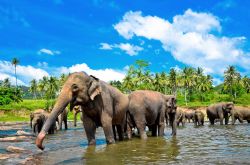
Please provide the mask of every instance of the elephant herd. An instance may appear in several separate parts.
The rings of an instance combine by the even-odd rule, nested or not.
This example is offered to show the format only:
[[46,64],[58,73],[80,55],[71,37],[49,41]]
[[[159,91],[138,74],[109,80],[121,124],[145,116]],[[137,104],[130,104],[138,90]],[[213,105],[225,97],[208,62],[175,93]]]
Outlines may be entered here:
[[[172,129],[172,135],[176,136],[176,126],[180,124],[184,125],[186,120],[192,120],[197,125],[203,125],[205,116],[202,111],[197,110],[195,111],[185,112],[181,108],[177,107],[175,95],[165,95],[156,91],[142,90],[133,91],[128,95],[124,94],[114,87],[105,82],[100,80],[94,76],[90,76],[83,72],[77,72],[70,75],[64,84],[53,109],[50,114],[43,112],[34,112],[31,116],[33,120],[31,120],[31,127],[39,132],[36,139],[36,143],[37,147],[43,150],[44,146],[42,145],[47,133],[53,133],[57,120],[62,122],[64,118],[62,114],[68,114],[65,113],[67,105],[70,105],[70,110],[74,110],[74,126],[76,126],[76,115],[80,112],[82,121],[89,145],[94,145],[96,142],[95,135],[97,127],[101,126],[104,132],[107,144],[115,143],[117,139],[122,140],[126,137],[131,140],[133,134],[133,130],[137,129],[141,139],[146,139],[147,135],[145,131],[146,125],[152,133],[152,136],[163,136],[165,127],[165,121]],[[243,117],[250,111],[234,113],[234,107],[233,103],[218,103],[207,108],[207,115],[211,124],[214,124],[215,119],[219,119],[221,124],[225,118],[225,124],[228,124],[228,118],[232,115],[233,124],[237,118],[240,122],[247,119]],[[44,113],[42,123],[42,127],[34,125],[33,122],[35,116],[40,113]],[[250,112],[247,117],[250,121]],[[65,124],[65,129],[67,129],[67,124]],[[58,128],[61,128],[60,123]]]

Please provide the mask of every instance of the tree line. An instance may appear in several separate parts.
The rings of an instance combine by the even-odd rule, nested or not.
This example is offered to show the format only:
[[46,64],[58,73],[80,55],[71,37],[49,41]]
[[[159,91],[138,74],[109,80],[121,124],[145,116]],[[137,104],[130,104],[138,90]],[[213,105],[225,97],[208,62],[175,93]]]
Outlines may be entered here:
[[[149,62],[142,60],[138,60],[128,68],[125,78],[121,81],[110,81],[109,83],[123,92],[128,94],[132,91],[137,90],[152,90],[167,94],[172,94],[184,99],[186,106],[189,102],[196,101],[200,101],[202,102],[209,101],[213,95],[220,94],[227,94],[230,101],[234,101],[235,99],[243,94],[250,93],[250,78],[246,76],[242,77],[241,75],[234,66],[229,66],[224,72],[224,79],[223,83],[215,87],[213,85],[213,78],[210,74],[205,74],[202,68],[195,68],[186,66],[182,69],[171,68],[167,73],[166,71],[153,73],[149,69]],[[30,81],[30,84],[28,92],[31,94],[33,99],[44,99],[48,101],[46,107],[52,106],[54,100],[58,95],[68,75],[63,74],[58,77],[51,76],[47,77],[46,76],[39,80],[34,79]],[[21,101],[23,92],[20,87],[12,87],[8,78],[0,82],[0,104],[7,104],[13,101]],[[15,66],[15,74],[16,72],[16,65],[12,64]],[[10,98],[6,99],[7,94]]]

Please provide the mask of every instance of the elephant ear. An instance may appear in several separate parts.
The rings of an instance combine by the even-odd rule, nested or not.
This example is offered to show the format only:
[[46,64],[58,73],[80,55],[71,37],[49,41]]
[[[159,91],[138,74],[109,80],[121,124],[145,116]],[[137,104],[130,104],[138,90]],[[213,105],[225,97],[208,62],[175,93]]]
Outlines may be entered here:
[[88,90],[88,94],[89,94],[91,100],[95,100],[94,99],[97,95],[101,94],[102,91],[100,85],[99,79],[91,75],[90,78],[91,76],[91,82],[90,86]]

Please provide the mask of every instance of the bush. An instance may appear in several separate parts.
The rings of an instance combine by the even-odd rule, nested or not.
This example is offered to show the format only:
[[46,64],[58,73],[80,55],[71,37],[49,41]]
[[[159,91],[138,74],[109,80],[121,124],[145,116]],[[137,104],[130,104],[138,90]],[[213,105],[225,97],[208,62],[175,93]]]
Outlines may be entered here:
[[18,102],[22,101],[22,96],[21,91],[18,87],[17,91],[14,87],[0,87],[0,105],[4,105],[9,104],[12,102]]

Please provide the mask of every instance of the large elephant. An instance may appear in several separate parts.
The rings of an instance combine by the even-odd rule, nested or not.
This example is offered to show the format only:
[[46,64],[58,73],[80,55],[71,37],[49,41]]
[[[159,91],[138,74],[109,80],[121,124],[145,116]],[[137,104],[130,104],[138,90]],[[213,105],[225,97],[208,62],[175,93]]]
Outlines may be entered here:
[[[77,105],[81,105],[83,112],[83,123],[89,145],[93,145],[96,143],[95,136],[96,128],[101,125],[103,128],[107,143],[110,144],[115,142],[113,132],[112,125],[123,125],[125,118],[128,105],[128,97],[120,92],[119,90],[93,76],[90,76],[83,72],[77,72],[70,75],[69,76],[64,84],[54,107],[51,114],[43,127],[36,140],[36,144],[38,148],[43,149],[42,144],[47,132],[49,128],[56,119],[61,112],[65,109],[68,104],[70,104],[70,109]],[[123,129],[119,129],[119,135],[123,135]]]
[[[165,124],[164,126],[165,113],[168,113],[171,119],[172,125],[172,135],[176,135],[175,113],[176,111],[176,99],[174,96],[170,96],[164,95],[158,92],[147,90],[140,90],[132,92],[129,96],[129,114],[132,121],[132,123],[134,123],[138,130],[141,138],[143,139],[147,139],[147,136],[145,131],[145,127],[148,126],[151,131],[152,129],[152,136],[157,136],[157,129],[158,131],[158,136],[163,136],[164,134],[164,130]],[[131,127],[128,127],[128,138],[131,138],[132,134]]]
[[199,125],[197,126],[203,126],[204,124],[204,118],[205,116],[203,112],[199,110],[196,110],[194,116],[194,122],[195,126]]
[[185,113],[183,109],[181,108],[177,108],[176,115],[176,122],[177,126],[179,126],[181,122],[182,126],[185,126],[185,120],[186,122],[185,117]]
[[64,122],[65,130],[69,129],[68,128],[67,123],[68,110],[69,109],[65,108],[62,113],[58,116],[58,122],[59,128],[57,129],[62,130],[62,125]]
[[194,119],[195,111],[191,109],[185,109],[184,111],[185,115],[185,119],[190,123],[190,121],[194,122]]
[[81,106],[74,106],[73,110],[74,120],[74,125],[76,128],[77,124],[77,114],[80,113],[81,115],[81,119],[83,122],[82,117],[82,111]]
[[236,120],[239,120],[240,123],[243,123],[243,120],[247,120],[248,123],[250,123],[250,108],[246,107],[237,107],[239,106],[235,107],[234,114],[234,120],[231,122],[234,124]]
[[214,125],[215,119],[220,119],[220,125],[223,125],[223,121],[225,118],[225,125],[227,125],[229,120],[229,114],[231,115],[232,119],[233,122],[234,120],[234,104],[231,102],[222,102],[220,103],[219,103],[208,106],[207,111],[206,109],[208,119],[209,119],[211,125]]
[[[49,117],[49,113],[42,109],[38,109],[36,110],[30,114],[30,125],[33,133],[38,134],[41,130],[45,122],[48,118]],[[56,127],[55,121],[51,126],[48,131],[49,134],[54,134],[54,131]]]

